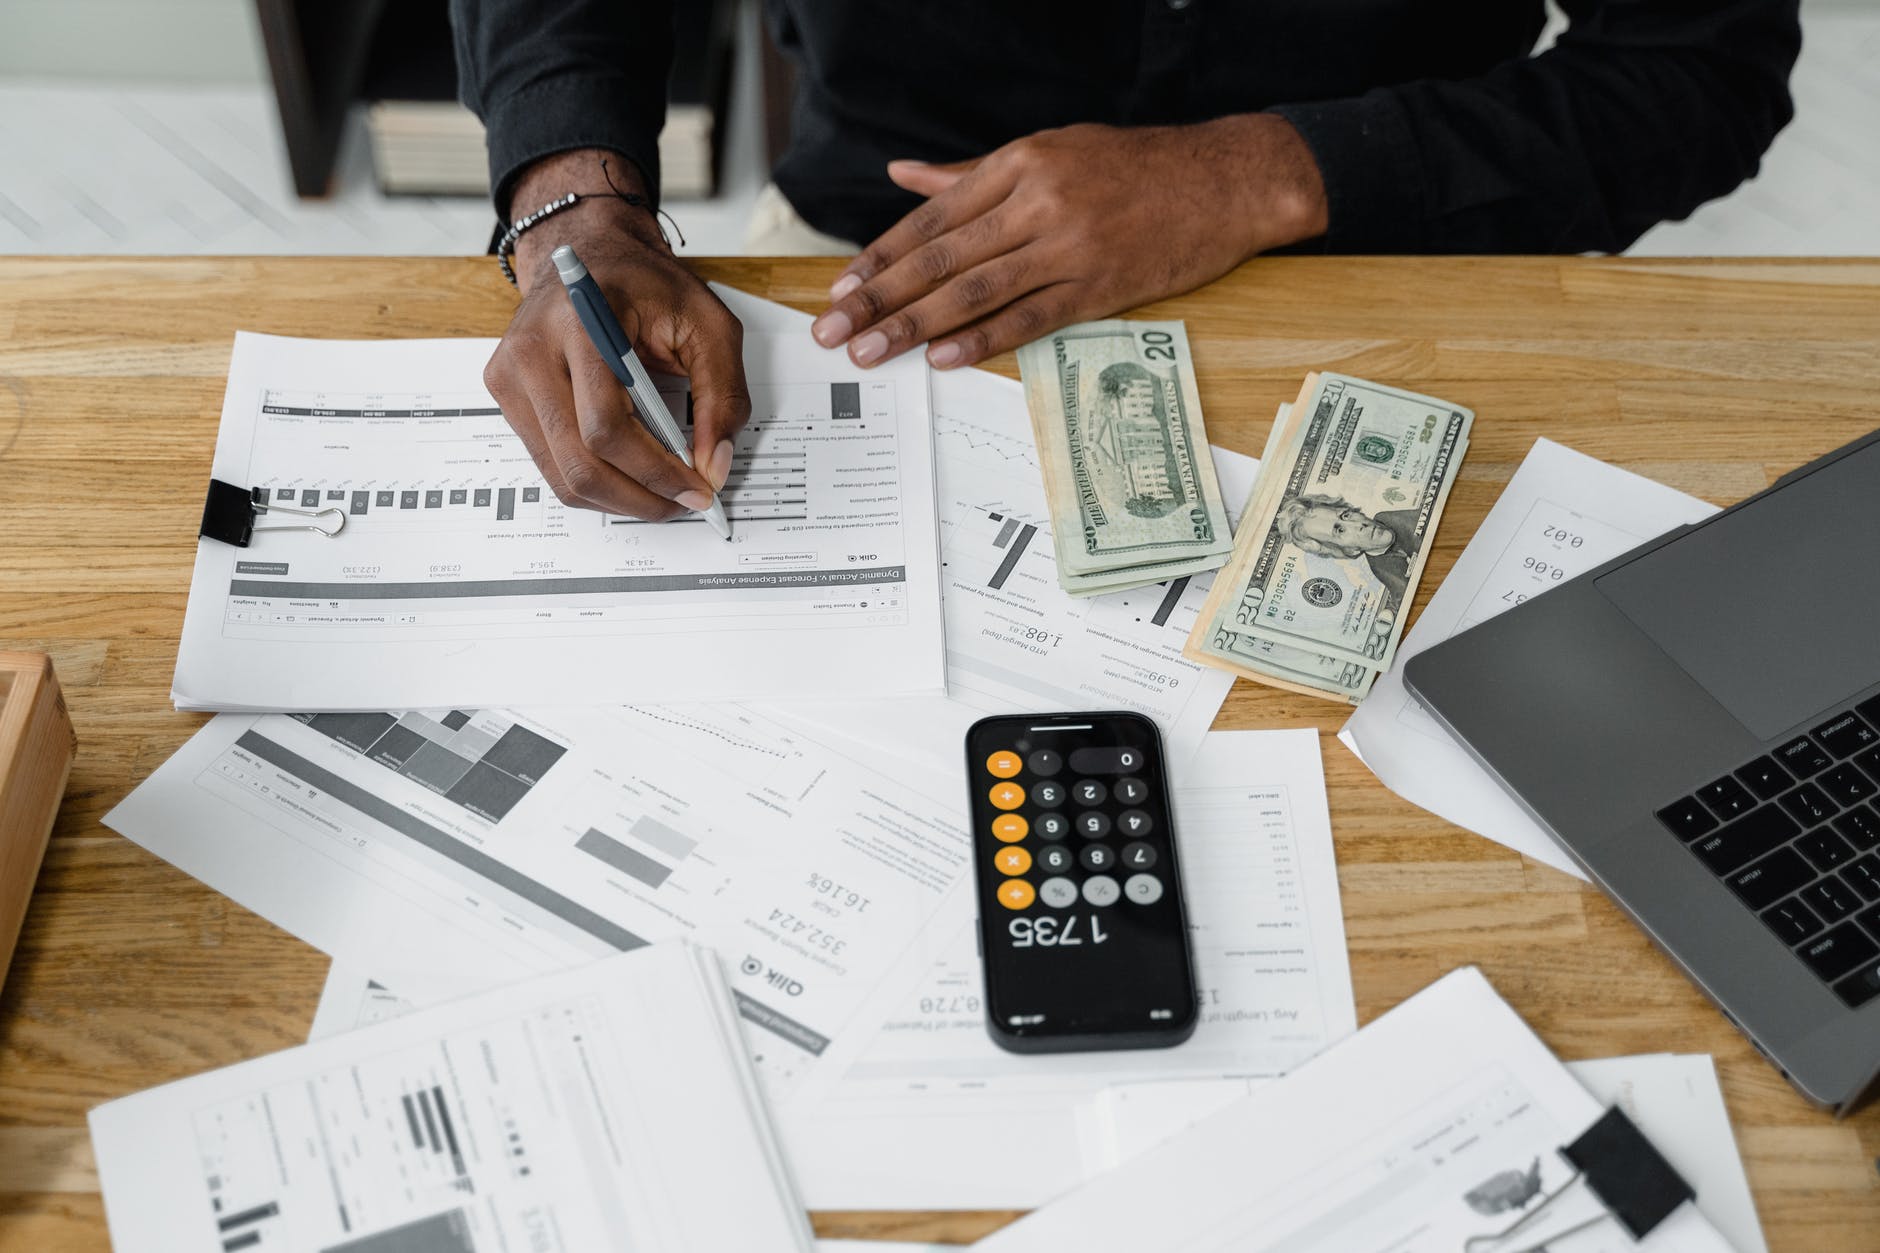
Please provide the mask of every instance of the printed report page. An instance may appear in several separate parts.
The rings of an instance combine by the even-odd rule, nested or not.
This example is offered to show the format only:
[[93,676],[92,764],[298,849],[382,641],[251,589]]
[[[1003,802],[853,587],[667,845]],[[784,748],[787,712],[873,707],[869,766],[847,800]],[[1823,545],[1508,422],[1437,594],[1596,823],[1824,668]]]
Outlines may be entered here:
[[[925,366],[917,356],[865,372],[802,336],[749,335],[744,346],[753,404],[722,496],[733,533],[726,542],[698,515],[653,524],[562,505],[479,381],[494,340],[312,341],[240,334],[235,342],[213,475],[255,494],[260,529],[306,522],[283,510],[337,511],[345,529],[331,537],[306,530],[257,530],[248,548],[200,541],[174,687],[179,708],[334,709],[886,695],[941,690],[945,679],[938,596],[931,425]],[[683,419],[689,398],[677,382],[668,404]]]

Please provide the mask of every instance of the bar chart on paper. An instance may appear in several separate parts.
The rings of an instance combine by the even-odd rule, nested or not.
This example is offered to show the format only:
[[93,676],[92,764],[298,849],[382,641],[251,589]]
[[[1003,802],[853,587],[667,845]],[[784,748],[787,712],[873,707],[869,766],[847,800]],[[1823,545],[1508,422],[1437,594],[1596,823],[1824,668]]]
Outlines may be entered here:
[[567,751],[567,747],[514,721],[510,715],[495,712],[452,710],[439,718],[416,712],[301,714],[292,716],[337,743],[432,790],[487,822],[501,822]]

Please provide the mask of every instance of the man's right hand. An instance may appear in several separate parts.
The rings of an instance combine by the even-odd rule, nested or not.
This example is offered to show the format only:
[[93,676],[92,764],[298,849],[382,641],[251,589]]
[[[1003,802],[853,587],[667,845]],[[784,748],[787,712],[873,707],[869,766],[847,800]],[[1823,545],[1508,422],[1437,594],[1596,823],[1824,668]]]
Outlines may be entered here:
[[[484,373],[484,382],[555,493],[564,503],[657,521],[706,507],[730,472],[733,439],[749,418],[750,400],[742,363],[742,325],[715,295],[673,256],[650,209],[593,192],[613,185],[643,196],[646,190],[634,165],[617,154],[584,149],[547,158],[524,171],[511,198],[511,209],[525,214],[573,190],[589,196],[539,223],[519,238],[514,263],[523,299]],[[634,415],[631,399],[590,342],[552,266],[552,250],[570,243],[605,294],[629,339],[650,370],[690,378],[694,423],[693,470],[671,455]]]

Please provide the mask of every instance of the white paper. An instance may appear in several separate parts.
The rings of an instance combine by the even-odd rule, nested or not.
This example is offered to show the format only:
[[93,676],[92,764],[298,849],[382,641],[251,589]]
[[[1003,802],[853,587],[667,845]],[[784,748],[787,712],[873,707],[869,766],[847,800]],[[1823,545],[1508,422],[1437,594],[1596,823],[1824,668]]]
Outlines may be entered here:
[[[213,720],[105,819],[114,829],[311,944],[400,990],[393,974],[417,971],[436,983],[425,1003],[499,981],[562,968],[655,940],[684,935],[720,948],[770,1094],[780,1100],[844,1032],[873,1027],[857,1013],[903,959],[965,869],[971,846],[954,806],[934,801],[903,782],[878,776],[801,733],[733,705],[536,711],[457,711],[441,722],[422,715],[224,715]],[[454,785],[436,771],[441,757],[470,768]]]
[[91,1126],[113,1244],[120,1253],[217,1253],[244,1248],[362,1253],[513,1248],[555,1253],[634,1248],[676,1253],[812,1248],[810,1231],[767,1122],[715,956],[674,941],[157,1088],[94,1109]]
[[1716,511],[1712,505],[1544,439],[1539,438],[1400,647],[1397,658],[1341,732],[1339,737],[1390,789],[1428,811],[1558,869],[1585,878],[1566,853],[1425,710],[1406,690],[1402,675],[1405,662],[1423,650],[1677,526],[1701,520]]
[[[1768,1253],[1710,1055],[1653,1054],[1565,1063],[1568,1070],[1603,1105],[1618,1104],[1697,1192],[1697,1208],[1739,1253]],[[1175,1081],[1120,1085],[1107,1090],[1089,1125],[1093,1140],[1102,1146],[1108,1167],[1119,1166],[1249,1095],[1263,1080]],[[1549,1249],[1571,1253],[1582,1236],[1555,1241]]]
[[348,514],[340,536],[260,531],[247,549],[200,541],[173,693],[180,708],[275,710],[620,704],[632,701],[878,696],[943,690],[945,664],[938,601],[931,421],[925,363],[916,355],[865,372],[802,335],[747,335],[744,348],[754,414],[741,436],[724,498],[734,534],[727,544],[697,517],[657,525],[561,506],[480,382],[495,340],[315,341],[237,335],[214,461],[214,477]]
[[[1547,1050],[1473,967],[1454,972],[1297,1069],[975,1246],[989,1253],[1116,1253],[1286,1249],[1291,1253],[1454,1253],[1471,1237],[1502,1231],[1568,1182],[1574,1171],[1556,1152],[1598,1118],[1602,1106]],[[1576,1253],[1640,1248],[1667,1253],[1727,1253],[1728,1246],[1696,1208],[1685,1205],[1638,1246],[1610,1221],[1588,1228],[1575,1242]],[[1517,1243],[1476,1246],[1481,1253],[1540,1244],[1602,1213],[1589,1192],[1576,1185],[1525,1226]]]
[[[988,714],[1071,709],[1128,709],[1158,722],[1170,761],[1184,761],[1196,751],[1233,682],[1233,675],[1189,662],[1180,652],[1211,585],[1211,573],[1107,596],[1072,598],[1059,587],[1040,469],[1021,384],[983,371],[966,369],[931,375],[947,657],[947,694],[898,702],[835,700],[777,708],[851,740],[855,751],[885,770],[907,762],[940,770],[964,787],[961,745],[970,723]],[[750,330],[807,336],[808,315],[719,286],[717,292]],[[1215,466],[1230,514],[1237,516],[1252,489],[1258,462],[1215,447]]]
[[[1311,730],[1211,732],[1193,762],[1173,767],[1175,817],[1202,1014],[1194,1037],[1173,1049],[1018,1057],[995,1046],[986,1034],[980,1004],[982,980],[970,899],[962,894],[926,933],[940,949],[913,991],[897,976],[864,1016],[886,1015],[881,1032],[857,1051],[858,1038],[845,1039],[781,1125],[805,1202],[818,1209],[999,1209],[1035,1207],[1074,1187],[1105,1164],[1089,1157],[1086,1113],[1108,1085],[1157,1076],[1274,1076],[1354,1031],[1356,1022],[1317,737]],[[1024,1145],[1024,1152],[988,1152],[993,1145]]]

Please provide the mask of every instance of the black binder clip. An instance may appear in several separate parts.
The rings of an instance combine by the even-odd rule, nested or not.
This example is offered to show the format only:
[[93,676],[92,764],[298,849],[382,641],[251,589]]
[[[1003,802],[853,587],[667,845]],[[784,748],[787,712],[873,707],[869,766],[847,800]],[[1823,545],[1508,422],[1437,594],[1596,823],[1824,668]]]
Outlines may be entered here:
[[[1620,1108],[1610,1108],[1577,1139],[1557,1151],[1576,1172],[1514,1223],[1498,1232],[1472,1237],[1465,1242],[1463,1253],[1492,1248],[1497,1253],[1532,1253],[1563,1237],[1609,1219],[1618,1222],[1634,1241],[1642,1240],[1682,1204],[1696,1199],[1695,1191],[1646,1138]],[[1506,1249],[1502,1244],[1539,1219],[1553,1203],[1582,1182],[1602,1205],[1602,1212],[1566,1230],[1549,1232],[1538,1244]]]
[[[205,538],[243,548],[248,547],[253,534],[258,531],[309,530],[330,538],[338,535],[345,527],[346,513],[339,507],[310,510],[266,502],[264,488],[251,492],[233,484],[211,479],[199,534]],[[256,516],[269,513],[291,514],[309,521],[280,525],[257,525]]]

